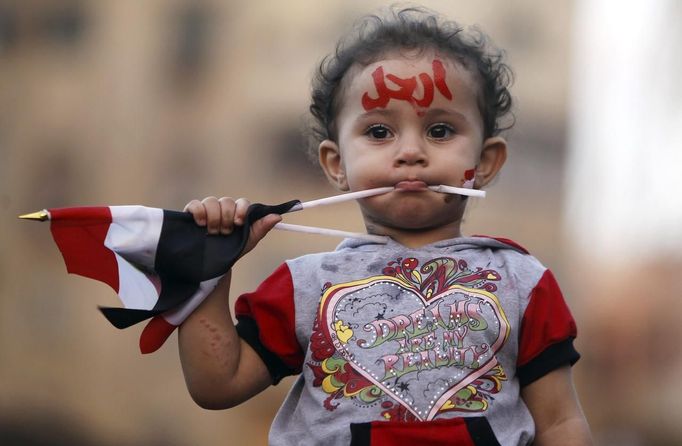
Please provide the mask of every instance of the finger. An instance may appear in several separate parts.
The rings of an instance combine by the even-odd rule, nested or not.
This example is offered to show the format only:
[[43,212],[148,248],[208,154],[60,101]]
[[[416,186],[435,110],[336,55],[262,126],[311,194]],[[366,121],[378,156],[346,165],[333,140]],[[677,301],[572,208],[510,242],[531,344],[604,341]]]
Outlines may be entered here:
[[207,229],[208,234],[215,234],[219,233],[221,222],[221,205],[216,197],[208,197],[201,201],[206,213]]
[[202,226],[206,225],[206,215],[205,208],[199,200],[195,199],[191,201],[184,207],[183,212],[187,212],[191,213],[194,219],[196,224]]
[[263,238],[269,231],[273,229],[276,224],[282,221],[282,216],[278,214],[269,214],[255,222],[255,230],[258,236],[260,237],[259,240]]
[[274,228],[274,226],[282,220],[281,216],[277,214],[270,214],[254,222],[252,226],[251,226],[249,239],[245,248],[242,254],[243,255],[253,249],[262,238],[264,238],[267,233]]
[[234,223],[237,225],[243,225],[246,218],[247,213],[248,209],[251,204],[250,201],[244,198],[240,198],[235,202],[236,206],[234,218]]
[[230,197],[221,197],[219,200],[221,220],[219,229],[220,233],[224,234],[228,234],[232,232],[234,225],[235,205],[235,201]]

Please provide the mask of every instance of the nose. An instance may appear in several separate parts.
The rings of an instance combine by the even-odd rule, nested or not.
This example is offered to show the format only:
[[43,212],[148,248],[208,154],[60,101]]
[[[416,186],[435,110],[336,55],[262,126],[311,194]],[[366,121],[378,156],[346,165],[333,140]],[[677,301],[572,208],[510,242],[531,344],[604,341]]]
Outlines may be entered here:
[[395,166],[414,165],[419,165],[426,166],[428,162],[427,154],[424,145],[424,143],[420,138],[403,135],[403,137],[399,139],[394,159]]

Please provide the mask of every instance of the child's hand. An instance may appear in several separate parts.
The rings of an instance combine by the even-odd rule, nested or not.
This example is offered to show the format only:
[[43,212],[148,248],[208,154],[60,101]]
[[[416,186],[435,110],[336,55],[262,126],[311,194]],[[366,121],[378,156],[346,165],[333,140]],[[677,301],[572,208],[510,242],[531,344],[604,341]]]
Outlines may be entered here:
[[[184,211],[191,213],[196,223],[201,226],[206,226],[208,234],[230,234],[238,226],[242,226],[246,218],[246,213],[251,203],[246,198],[240,198],[235,201],[229,197],[223,197],[219,199],[215,197],[207,197],[201,201],[194,199],[185,206]],[[250,229],[250,236],[242,256],[254,248],[259,241],[281,220],[281,216],[274,214],[270,214],[254,222]]]

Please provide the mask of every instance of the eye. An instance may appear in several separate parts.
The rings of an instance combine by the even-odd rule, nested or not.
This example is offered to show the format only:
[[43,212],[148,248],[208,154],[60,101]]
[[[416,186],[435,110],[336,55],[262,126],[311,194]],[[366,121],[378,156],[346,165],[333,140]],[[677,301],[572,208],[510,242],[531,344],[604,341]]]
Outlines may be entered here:
[[453,127],[447,124],[443,123],[438,123],[430,126],[427,130],[427,136],[430,138],[439,140],[451,138],[454,135],[455,131]]
[[365,133],[368,136],[373,139],[386,139],[392,137],[393,135],[389,128],[382,124],[374,124],[369,126]]

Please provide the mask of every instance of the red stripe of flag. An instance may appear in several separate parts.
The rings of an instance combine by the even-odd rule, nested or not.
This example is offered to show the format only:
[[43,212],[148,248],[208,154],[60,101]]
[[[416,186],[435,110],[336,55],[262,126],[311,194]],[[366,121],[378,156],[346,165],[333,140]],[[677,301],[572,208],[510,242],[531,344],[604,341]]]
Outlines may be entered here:
[[140,336],[139,345],[141,353],[145,354],[154,352],[160,348],[177,327],[169,322],[162,315],[157,315],[149,321],[143,330]]
[[112,219],[109,207],[77,207],[75,208],[53,209],[49,210],[51,219],[51,231],[54,239],[62,255],[68,272],[91,278],[106,283],[118,293],[119,289],[119,283],[118,264],[114,252],[107,248],[104,244]]

